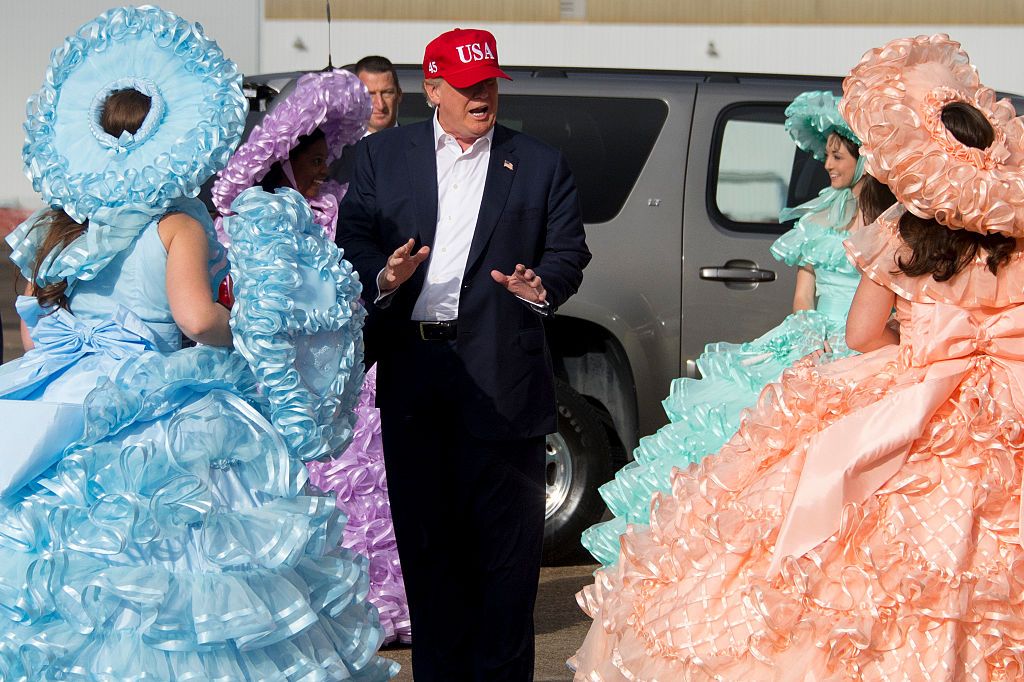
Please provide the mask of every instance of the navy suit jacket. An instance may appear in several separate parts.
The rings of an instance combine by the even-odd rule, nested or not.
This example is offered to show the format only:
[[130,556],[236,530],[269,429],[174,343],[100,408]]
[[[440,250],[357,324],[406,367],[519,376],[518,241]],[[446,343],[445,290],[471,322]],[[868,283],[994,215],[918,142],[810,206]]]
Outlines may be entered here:
[[[520,262],[541,276],[552,311],[578,290],[589,258],[575,182],[560,152],[531,137],[498,125],[494,132],[483,197],[460,292],[457,350],[464,369],[458,398],[465,426],[472,435],[486,439],[531,438],[556,431],[556,418],[553,373],[541,316],[491,279],[492,268],[509,275]],[[436,161],[432,122],[428,121],[386,130],[364,138],[356,147],[351,184],[339,210],[338,242],[360,275],[366,302],[378,298],[376,278],[393,251],[413,237],[417,247],[434,245],[438,207]],[[409,316],[423,286],[428,264],[424,263],[391,297],[386,308],[369,307],[378,366],[377,406],[398,413],[415,409],[418,391],[410,386],[417,373],[402,356],[414,332]]]

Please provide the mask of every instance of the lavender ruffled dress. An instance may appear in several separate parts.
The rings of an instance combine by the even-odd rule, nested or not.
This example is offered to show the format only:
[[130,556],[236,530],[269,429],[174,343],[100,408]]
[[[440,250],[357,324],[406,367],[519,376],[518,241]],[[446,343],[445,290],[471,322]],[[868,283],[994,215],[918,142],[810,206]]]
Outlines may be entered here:
[[338,507],[347,517],[341,545],[370,558],[370,587],[369,600],[378,608],[381,626],[385,633],[386,642],[411,642],[411,624],[389,504],[381,437],[380,412],[375,406],[376,370],[376,365],[367,372],[357,410],[357,418],[352,443],[341,455],[329,462],[307,462],[311,483],[322,491],[335,493]]
[[[364,382],[358,407],[354,438],[350,446],[329,462],[308,462],[310,482],[324,493],[335,495],[337,507],[347,519],[341,545],[370,559],[370,601],[379,611],[384,643],[411,642],[411,623],[390,511],[381,440],[379,411],[374,407],[376,370],[371,367]],[[363,135],[370,111],[370,102],[364,87],[357,77],[343,70],[304,74],[293,89],[274,101],[271,108],[230,160],[213,187],[213,202],[222,216],[229,215],[231,202],[244,190],[258,183],[275,163],[286,160],[300,138],[319,128],[324,132],[328,146],[328,163],[334,163],[344,146],[357,142]],[[315,221],[322,226],[328,239],[333,240],[336,227],[337,207],[347,187],[326,181],[321,187],[320,196],[310,202]],[[220,238],[227,236],[218,229]]]

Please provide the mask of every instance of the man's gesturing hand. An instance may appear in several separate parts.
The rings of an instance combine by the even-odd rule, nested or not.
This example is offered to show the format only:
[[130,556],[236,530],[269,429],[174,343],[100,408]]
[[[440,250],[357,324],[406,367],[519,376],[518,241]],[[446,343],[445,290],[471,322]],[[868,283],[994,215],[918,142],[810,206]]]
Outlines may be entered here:
[[390,291],[398,287],[410,278],[420,264],[427,259],[430,249],[426,246],[421,247],[414,255],[412,251],[415,242],[411,237],[406,243],[394,251],[387,261],[379,287],[382,292]]
[[511,275],[505,275],[496,269],[491,271],[492,278],[499,284],[503,286],[511,293],[533,303],[542,304],[546,303],[546,291],[542,284],[541,277],[532,270],[519,263]]

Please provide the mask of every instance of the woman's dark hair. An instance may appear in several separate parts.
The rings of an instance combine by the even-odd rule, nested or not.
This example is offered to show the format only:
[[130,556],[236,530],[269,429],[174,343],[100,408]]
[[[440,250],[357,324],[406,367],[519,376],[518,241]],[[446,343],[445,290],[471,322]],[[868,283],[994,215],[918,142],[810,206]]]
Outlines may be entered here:
[[[275,162],[259,184],[264,191],[271,192],[283,186],[289,186],[289,183],[279,162]],[[325,138],[323,131],[319,127],[307,135],[299,136],[296,146],[289,152],[289,159],[294,159],[302,154],[313,144]]]
[[[993,274],[1008,261],[1016,246],[1015,238],[996,233],[981,234],[961,229],[948,229],[933,219],[923,219],[907,211],[900,219],[899,228],[901,237],[911,250],[909,258],[897,257],[898,270],[910,276],[930,275],[938,282],[946,281],[958,273],[976,257],[980,248],[987,252],[986,265]],[[971,148],[985,149],[994,141],[994,130],[983,114],[972,106],[957,102],[945,106],[941,115],[943,124],[957,140]]]
[[826,142],[826,150],[833,137],[834,137],[840,141],[843,147],[852,155],[854,159],[859,159],[860,156],[858,143],[842,135],[834,131],[829,134],[829,136]]
[[980,149],[985,149],[993,143],[995,137],[993,128],[987,119],[979,110],[972,106],[961,102],[952,102],[944,107],[941,116],[943,124],[956,139],[965,145]]
[[874,222],[886,210],[898,202],[889,187],[866,172],[863,177],[863,182],[857,200],[862,219],[864,225],[868,225]]
[[131,134],[136,133],[141,126],[151,107],[151,97],[133,89],[121,89],[111,93],[106,100],[100,118],[100,124],[104,131],[116,138],[126,131]]
[[[868,174],[864,174],[862,183],[857,200],[863,221],[865,225],[874,222],[881,213],[896,203],[896,199],[887,186]],[[834,136],[853,158],[859,160],[860,156],[858,143],[836,132],[832,132],[829,137],[829,143]]]
[[[116,138],[126,131],[133,134],[139,130],[150,108],[152,98],[134,89],[123,89],[112,92],[107,98],[101,111],[100,124],[104,131]],[[31,276],[31,282],[34,286],[41,266],[46,257],[56,249],[63,249],[87,230],[89,222],[79,223],[74,220],[62,209],[54,208],[42,214],[31,229],[46,229],[46,234],[37,253]],[[68,305],[66,294],[67,282],[62,280],[36,289],[34,293],[40,306],[45,309],[55,306],[67,309]]]

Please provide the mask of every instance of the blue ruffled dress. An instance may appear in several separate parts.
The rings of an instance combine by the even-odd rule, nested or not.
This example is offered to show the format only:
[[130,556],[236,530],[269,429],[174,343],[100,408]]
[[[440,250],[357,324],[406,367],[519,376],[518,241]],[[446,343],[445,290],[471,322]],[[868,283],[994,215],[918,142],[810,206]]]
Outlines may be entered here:
[[738,429],[743,410],[753,406],[764,386],[779,379],[783,371],[803,356],[824,348],[826,343],[831,350],[822,361],[851,354],[845,343],[845,321],[861,275],[848,260],[842,244],[848,233],[815,222],[815,216],[809,213],[772,245],[773,256],[789,265],[814,267],[817,310],[793,313],[762,337],[742,344],[720,342],[709,344],[697,362],[702,379],[679,378],[673,381],[669,397],[662,402],[671,423],[641,440],[632,460],[599,490],[614,518],[586,529],[581,543],[606,567],[616,562],[619,554],[619,537],[629,524],[648,525],[653,492],[670,490],[670,471],[675,467],[684,468],[719,450]]
[[[0,404],[8,449],[1,466],[8,493],[0,502],[0,674],[3,680],[386,680],[395,674],[397,665],[375,655],[381,638],[376,612],[367,602],[367,560],[337,546],[344,520],[336,515],[334,498],[304,495],[307,471],[295,452],[296,432],[283,434],[248,362],[237,350],[201,346],[183,349],[165,292],[166,255],[154,221],[91,280],[77,280],[69,293],[70,309],[44,314],[33,298],[21,297],[17,305],[36,346],[22,358],[0,367]],[[178,206],[205,223],[214,247],[213,226],[198,201]],[[248,277],[274,277],[273,267]],[[305,434],[309,438],[327,438],[322,431]],[[307,248],[319,249],[317,240],[307,240]]]

